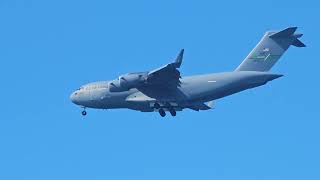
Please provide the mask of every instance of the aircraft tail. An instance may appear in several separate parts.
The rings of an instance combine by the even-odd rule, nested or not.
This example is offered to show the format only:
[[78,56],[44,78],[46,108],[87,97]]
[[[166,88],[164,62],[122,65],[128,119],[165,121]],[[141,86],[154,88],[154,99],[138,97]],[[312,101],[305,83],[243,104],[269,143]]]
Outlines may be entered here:
[[269,71],[272,67],[280,58],[291,45],[298,47],[306,47],[299,39],[303,34],[295,33],[298,27],[290,27],[278,32],[273,31],[269,31],[265,33],[265,34],[260,41],[244,60],[237,68],[235,71]]

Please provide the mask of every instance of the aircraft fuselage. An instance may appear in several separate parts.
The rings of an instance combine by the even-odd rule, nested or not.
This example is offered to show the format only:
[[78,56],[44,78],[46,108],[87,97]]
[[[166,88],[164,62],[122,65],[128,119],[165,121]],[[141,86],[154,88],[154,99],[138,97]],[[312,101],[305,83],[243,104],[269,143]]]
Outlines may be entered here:
[[[119,92],[110,92],[108,84],[109,81],[97,82],[85,85],[80,89],[72,93],[70,98],[74,103],[84,107],[103,109],[126,108],[143,111],[153,111],[156,109],[151,105],[157,101],[177,103],[177,108],[186,108],[190,105],[197,102],[206,102],[221,98],[241,91],[263,85],[272,80],[282,76],[278,74],[273,74],[265,72],[246,71],[236,72],[229,72],[190,76],[181,78],[181,85],[171,97],[164,97],[161,99],[154,100],[151,98],[146,99],[144,94],[137,89],[133,88],[127,91]],[[133,100],[127,99],[131,96],[136,96],[130,98]]]

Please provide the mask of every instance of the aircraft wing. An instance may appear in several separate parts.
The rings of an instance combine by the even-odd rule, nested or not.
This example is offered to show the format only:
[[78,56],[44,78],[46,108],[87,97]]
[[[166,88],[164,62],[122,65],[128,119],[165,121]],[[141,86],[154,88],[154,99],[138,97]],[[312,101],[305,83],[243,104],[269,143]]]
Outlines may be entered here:
[[176,88],[180,86],[180,77],[181,79],[180,73],[178,69],[181,66],[183,57],[184,49],[182,49],[178,55],[175,61],[171,63],[165,65],[157,69],[148,72],[146,80],[146,86],[159,87]]

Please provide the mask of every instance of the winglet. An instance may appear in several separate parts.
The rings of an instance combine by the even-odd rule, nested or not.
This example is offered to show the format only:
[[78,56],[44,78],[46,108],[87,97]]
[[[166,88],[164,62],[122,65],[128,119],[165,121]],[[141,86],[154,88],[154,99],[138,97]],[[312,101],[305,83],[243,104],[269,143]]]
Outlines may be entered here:
[[181,50],[176,59],[174,63],[174,64],[176,68],[180,68],[180,67],[182,63],[184,51],[184,49],[181,49]]

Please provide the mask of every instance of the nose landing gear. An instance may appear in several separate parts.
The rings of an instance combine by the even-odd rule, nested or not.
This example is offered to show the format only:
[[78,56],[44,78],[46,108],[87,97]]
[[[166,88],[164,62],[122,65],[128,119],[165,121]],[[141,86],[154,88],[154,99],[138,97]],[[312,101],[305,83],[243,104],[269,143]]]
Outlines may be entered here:
[[84,106],[82,113],[81,111],[82,116],[86,116],[87,114],[86,109],[85,111],[85,107]]

